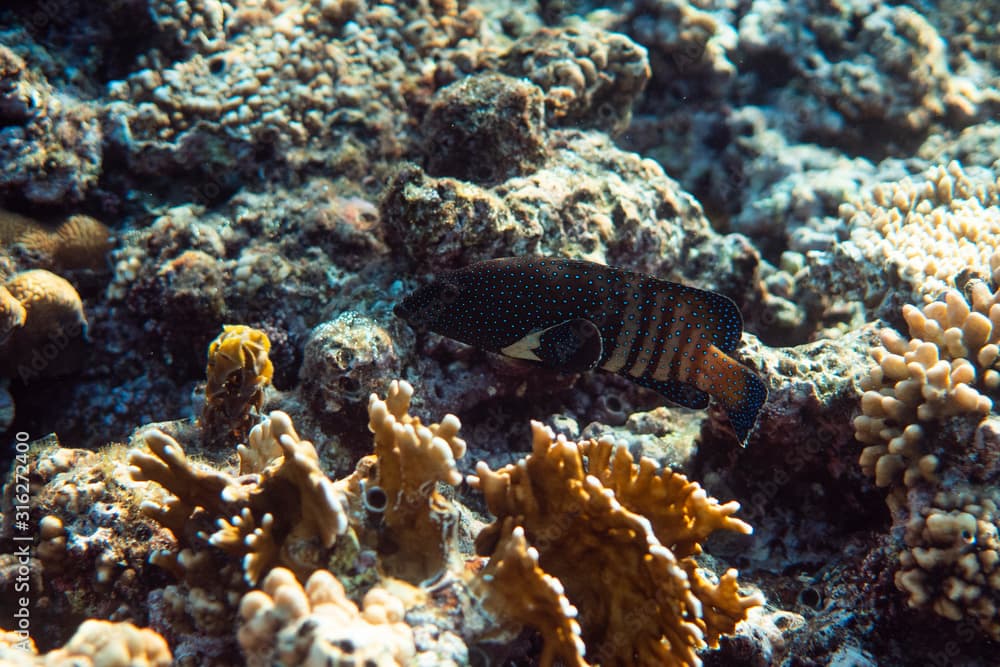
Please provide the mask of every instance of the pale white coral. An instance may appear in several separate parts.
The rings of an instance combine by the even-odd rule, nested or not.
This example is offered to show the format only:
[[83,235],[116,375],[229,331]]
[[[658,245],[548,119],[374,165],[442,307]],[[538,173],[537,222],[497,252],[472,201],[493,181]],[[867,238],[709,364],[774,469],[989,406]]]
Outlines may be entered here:
[[323,667],[361,664],[382,667],[408,664],[415,654],[413,631],[403,620],[404,604],[384,589],[374,588],[366,594],[361,611],[346,595],[343,585],[327,570],[318,570],[310,576],[304,588],[289,570],[274,568],[263,581],[261,589],[246,593],[240,604],[241,626],[237,634],[249,667]]
[[880,184],[860,201],[841,205],[840,218],[847,220],[851,229],[851,244],[858,249],[878,274],[870,277],[874,284],[884,284],[884,270],[890,269],[913,290],[914,297],[927,302],[946,289],[955,287],[955,276],[970,274],[985,279],[1000,277],[1000,177],[982,170],[964,170],[958,162],[953,161],[945,167],[934,166],[915,180],[907,178],[897,182]]
[[173,663],[173,658],[165,640],[156,632],[124,622],[120,623],[91,619],[83,622],[65,646],[40,656],[35,653],[33,642],[19,639],[14,633],[0,633],[0,663],[12,667],[115,667],[170,667]]

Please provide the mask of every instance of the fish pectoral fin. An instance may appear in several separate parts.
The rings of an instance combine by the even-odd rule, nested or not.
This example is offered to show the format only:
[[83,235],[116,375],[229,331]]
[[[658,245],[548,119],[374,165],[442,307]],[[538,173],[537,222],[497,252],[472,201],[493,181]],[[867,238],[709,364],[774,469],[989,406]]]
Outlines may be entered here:
[[637,384],[658,392],[671,401],[683,407],[695,409],[705,409],[709,403],[709,395],[693,386],[676,380],[666,380],[662,381],[647,377],[631,378]]
[[603,344],[598,326],[583,317],[562,322],[554,326],[531,333],[500,351],[507,356],[539,362],[547,366],[569,372],[582,372],[595,368],[603,355]]

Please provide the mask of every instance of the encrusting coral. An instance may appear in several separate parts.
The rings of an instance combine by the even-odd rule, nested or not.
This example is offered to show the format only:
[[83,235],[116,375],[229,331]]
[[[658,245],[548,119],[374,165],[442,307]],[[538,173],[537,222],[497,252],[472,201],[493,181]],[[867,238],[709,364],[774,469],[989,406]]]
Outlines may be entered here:
[[[544,160],[544,132],[542,92],[528,81],[490,72],[466,77],[440,90],[435,96],[423,122],[422,130],[426,138],[427,170],[430,175],[462,178],[482,184],[501,182],[513,176],[529,173]],[[491,160],[483,161],[482,155],[491,155]]]
[[[637,466],[626,449],[606,440],[573,443],[537,422],[532,422],[533,452],[523,460],[494,472],[481,462],[468,482],[483,492],[489,510],[498,518],[475,539],[479,554],[494,554],[522,528],[527,544],[536,549],[539,568],[560,582],[568,602],[577,609],[582,639],[593,652],[589,659],[602,665],[660,664],[699,665],[696,649],[717,646],[720,635],[733,633],[737,624],[746,618],[747,610],[764,602],[759,594],[740,596],[735,571],[730,569],[715,583],[701,570],[693,557],[701,551],[700,542],[718,529],[750,534],[750,526],[732,516],[739,508],[738,502],[720,504],[696,484],[644,457]],[[574,655],[572,638],[551,629],[540,628],[546,640],[545,654],[551,661],[557,654],[571,664],[582,664],[579,655]],[[531,610],[531,604],[507,604],[509,614]],[[538,613],[528,613],[520,621],[537,623]],[[571,615],[567,604],[563,614]]]
[[1000,290],[992,294],[985,282],[974,280],[967,284],[968,299],[956,290],[948,290],[942,300],[931,302],[921,309],[911,305],[904,306],[903,312],[911,338],[907,340],[891,328],[880,331],[881,344],[872,350],[876,364],[862,380],[862,414],[855,419],[856,439],[868,445],[861,454],[861,468],[874,477],[878,486],[888,486],[901,479],[907,487],[922,479],[933,482],[942,452],[928,450],[924,440],[927,427],[956,415],[987,415],[994,406],[989,394],[996,395],[1000,385],[1000,351]]
[[455,541],[458,517],[455,509],[437,489],[438,481],[455,486],[463,481],[454,461],[465,454],[466,444],[458,435],[461,424],[455,415],[448,414],[438,423],[424,426],[419,419],[408,414],[414,387],[404,381],[392,381],[385,401],[372,394],[369,403],[369,428],[374,435],[374,454],[359,462],[357,469],[369,471],[363,489],[368,510],[382,513],[380,544],[385,552],[383,564],[393,575],[415,582],[439,575],[456,554]]
[[413,631],[403,620],[404,604],[384,589],[374,587],[365,594],[362,611],[346,595],[343,585],[327,570],[316,570],[303,587],[291,572],[283,568],[274,568],[264,580],[260,590],[249,591],[240,602],[240,615],[243,621],[237,635],[249,667],[278,667],[358,665],[381,667],[410,664],[415,654]]
[[640,95],[651,75],[646,50],[623,34],[604,31],[582,22],[570,27],[545,28],[517,41],[501,59],[501,69],[511,75],[528,79],[544,90],[546,118],[549,126],[567,125],[598,128],[617,135],[627,127],[631,118],[633,104]]
[[209,446],[230,447],[245,442],[251,429],[257,423],[259,411],[263,403],[265,389],[273,377],[273,365],[268,355],[271,347],[270,341],[263,331],[242,325],[228,325],[223,327],[223,331],[209,346],[206,374],[205,404],[200,421],[204,440]]

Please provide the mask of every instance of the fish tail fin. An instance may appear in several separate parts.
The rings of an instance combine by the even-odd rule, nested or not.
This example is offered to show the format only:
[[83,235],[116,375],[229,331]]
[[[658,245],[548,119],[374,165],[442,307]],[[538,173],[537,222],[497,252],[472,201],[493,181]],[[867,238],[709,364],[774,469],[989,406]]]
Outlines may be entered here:
[[743,378],[743,391],[735,402],[723,401],[731,424],[742,446],[746,446],[749,434],[756,422],[759,413],[767,397],[767,389],[763,381],[755,374],[748,369],[741,367]]
[[755,424],[760,410],[767,398],[767,387],[758,375],[712,344],[699,360],[697,373],[683,373],[689,381],[693,381],[696,386],[716,397],[724,407],[741,445],[745,446],[750,432]]

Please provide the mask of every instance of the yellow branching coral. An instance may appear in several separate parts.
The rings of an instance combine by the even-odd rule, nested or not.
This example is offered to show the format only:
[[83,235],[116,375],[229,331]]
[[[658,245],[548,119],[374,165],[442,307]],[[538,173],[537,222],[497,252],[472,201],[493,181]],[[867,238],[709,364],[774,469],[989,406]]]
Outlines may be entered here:
[[868,445],[861,454],[860,463],[865,472],[874,476],[877,486],[888,486],[901,479],[907,487],[921,480],[935,481],[940,455],[925,449],[924,434],[927,424],[960,414],[986,415],[994,405],[988,394],[995,394],[1000,387],[1000,291],[992,293],[984,282],[975,280],[968,284],[969,300],[956,290],[948,290],[942,300],[929,303],[921,309],[911,305],[904,306],[903,313],[909,329],[910,341],[889,328],[880,332],[881,344],[871,351],[876,364],[862,380],[861,414],[854,421],[856,439]]
[[327,570],[318,570],[310,576],[304,588],[290,571],[277,567],[264,579],[261,589],[249,592],[241,600],[240,613],[243,623],[237,634],[249,667],[275,667],[371,665],[382,667],[410,664],[416,653],[412,629],[403,621],[404,607],[402,602],[383,589],[375,587],[365,595],[362,611],[347,597],[343,585]]
[[201,418],[204,440],[209,446],[228,447],[245,442],[250,430],[257,423],[257,414],[263,404],[264,390],[273,377],[273,365],[269,358],[270,342],[264,331],[241,325],[225,325],[221,334],[209,345],[206,375],[205,404]]
[[[469,483],[483,491],[488,508],[498,519],[480,533],[475,544],[482,555],[497,554],[513,524],[522,528],[528,543],[537,550],[539,567],[562,584],[567,599],[577,608],[584,641],[594,652],[586,657],[602,665],[700,665],[695,651],[704,646],[717,646],[719,635],[732,633],[750,608],[763,603],[759,595],[740,596],[734,570],[730,570],[715,584],[691,557],[701,549],[698,543],[717,528],[749,534],[750,526],[732,516],[738,510],[738,503],[720,504],[683,476],[644,460],[636,466],[628,452],[606,440],[579,444],[557,437],[541,423],[532,422],[533,452],[527,458],[494,472],[481,462]],[[565,648],[553,644],[552,631],[541,628],[547,642],[546,655],[565,654]],[[510,606],[511,615],[517,612],[518,605]]]
[[[453,541],[457,519],[454,509],[437,489],[438,481],[455,486],[463,480],[454,461],[465,454],[466,444],[458,435],[460,423],[456,416],[448,414],[439,424],[423,425],[418,418],[407,414],[414,388],[406,381],[393,381],[385,401],[372,393],[369,403],[369,428],[374,434],[374,459],[367,457],[359,463],[359,470],[370,471],[364,486],[370,509],[383,511],[383,551],[393,550],[395,554],[387,554],[384,563],[389,571],[402,578],[417,581],[439,574],[455,551]],[[378,495],[383,502],[370,502]]]
[[901,568],[895,575],[895,585],[908,594],[908,604],[913,607],[931,609],[941,616],[956,621],[968,618],[977,623],[995,641],[1000,640],[1000,513],[993,499],[966,493],[938,493],[932,504],[910,520],[905,537],[907,547],[900,555]]
[[538,564],[538,551],[527,543],[523,527],[514,525],[514,518],[508,517],[503,520],[500,539],[488,563],[478,580],[486,608],[499,618],[506,617],[538,629],[543,635],[544,647],[538,661],[541,665],[551,665],[557,657],[566,667],[580,667],[587,664],[584,659],[585,647],[580,637],[581,629],[576,619],[577,611],[569,602],[559,580],[543,571]]
[[252,583],[278,561],[304,576],[323,565],[322,556],[348,528],[347,480],[334,484],[320,469],[318,456],[312,444],[298,437],[287,414],[275,411],[251,432],[248,447],[241,449],[240,456],[248,468],[261,468],[260,472],[241,478],[198,466],[187,459],[180,444],[157,428],[146,432],[143,437],[152,453],[132,449],[129,456],[130,471],[135,481],[156,481],[172,495],[160,502],[143,502],[142,510],[170,530],[183,543],[193,543],[199,536],[189,534],[197,516],[206,513],[220,526],[209,538],[210,543],[234,555],[242,556],[246,579]]

